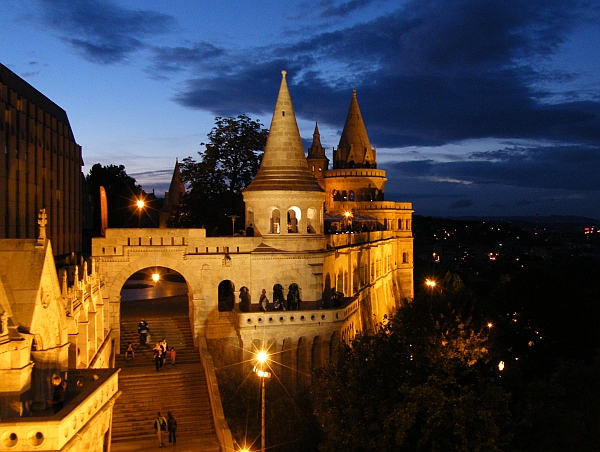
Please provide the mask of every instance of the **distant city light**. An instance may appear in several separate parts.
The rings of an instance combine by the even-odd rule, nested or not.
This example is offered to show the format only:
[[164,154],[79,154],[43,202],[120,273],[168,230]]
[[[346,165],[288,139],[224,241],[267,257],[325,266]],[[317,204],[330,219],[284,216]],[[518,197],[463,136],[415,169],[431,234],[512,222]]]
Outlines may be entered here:
[[498,367],[499,371],[503,371],[505,366],[505,365],[504,361],[500,361],[498,365]]

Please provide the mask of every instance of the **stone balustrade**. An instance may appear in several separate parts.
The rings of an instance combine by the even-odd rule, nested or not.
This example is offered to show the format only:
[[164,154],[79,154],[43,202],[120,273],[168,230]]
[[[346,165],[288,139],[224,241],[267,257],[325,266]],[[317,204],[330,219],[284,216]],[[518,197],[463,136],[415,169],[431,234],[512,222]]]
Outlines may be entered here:
[[[119,395],[118,384],[118,378],[119,368],[118,369],[82,370],[72,374],[68,381],[67,400],[63,409],[54,415],[3,419],[0,423],[0,451],[69,451],[90,450],[96,447],[96,441],[104,435],[110,426],[112,408]],[[74,397],[69,400],[69,393],[75,393]]]

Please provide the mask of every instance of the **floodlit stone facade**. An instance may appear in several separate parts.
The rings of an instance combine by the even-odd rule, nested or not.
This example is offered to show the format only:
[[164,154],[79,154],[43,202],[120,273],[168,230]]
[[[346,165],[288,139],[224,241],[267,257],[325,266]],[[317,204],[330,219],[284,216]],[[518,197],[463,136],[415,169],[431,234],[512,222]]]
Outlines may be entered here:
[[[240,362],[261,346],[281,353],[283,375],[291,369],[304,370],[324,362],[333,354],[341,341],[349,342],[361,331],[373,328],[413,296],[413,242],[411,228],[412,204],[384,201],[385,171],[376,169],[376,153],[370,146],[354,93],[349,115],[336,159],[347,162],[330,171],[316,130],[308,161],[305,156],[284,71],[261,166],[254,180],[244,192],[246,227],[254,235],[243,237],[206,237],[204,229],[107,229],[105,237],[93,239],[92,253],[107,289],[104,294],[115,336],[119,338],[120,296],[122,287],[131,275],[146,268],[177,271],[187,281],[190,318],[195,337],[205,336],[215,359],[225,362]],[[286,297],[293,283],[300,289],[300,310],[259,312],[247,309],[246,303],[256,306],[263,288],[272,302],[274,286],[280,284]],[[310,372],[296,372],[289,378],[302,385],[304,377],[296,377]]]
[[[113,404],[118,396],[118,370],[108,370],[113,354],[110,327],[106,321],[104,300],[101,294],[101,283],[92,266],[88,273],[88,265],[74,266],[57,273],[51,244],[46,235],[47,214],[42,210],[39,216],[39,235],[37,239],[0,239],[0,382],[0,450],[33,450],[56,451],[83,450],[102,451],[107,441]],[[65,388],[65,406],[54,415],[49,403],[54,391],[51,381],[56,376],[60,377]]]

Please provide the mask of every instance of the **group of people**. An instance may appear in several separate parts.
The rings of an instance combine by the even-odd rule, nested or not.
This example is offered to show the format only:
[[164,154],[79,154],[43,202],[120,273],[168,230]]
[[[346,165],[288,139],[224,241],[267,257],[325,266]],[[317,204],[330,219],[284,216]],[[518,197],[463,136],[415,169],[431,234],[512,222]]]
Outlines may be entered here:
[[176,357],[176,351],[173,346],[170,348],[168,347],[166,338],[163,338],[161,342],[156,342],[154,349],[153,348],[156,369],[157,373],[166,364],[167,354],[170,358],[170,363],[173,367],[175,365]]
[[163,437],[163,432],[168,431],[168,441],[174,445],[175,447],[177,438],[177,422],[175,418],[169,410],[167,417],[162,416],[160,412],[157,413],[157,417],[154,421],[154,428],[157,433],[158,444],[160,448],[164,446]]
[[[299,286],[295,283],[291,283],[289,287],[287,297],[284,297],[283,292],[283,287],[279,284],[275,284],[273,288],[273,297],[272,310],[276,311],[285,310],[299,310],[301,302]],[[249,289],[246,287],[241,287],[239,296],[240,300],[239,306],[241,311],[246,312],[250,312],[251,308]],[[269,300],[266,293],[266,289],[262,289],[259,301],[260,310],[264,312],[271,310]]]

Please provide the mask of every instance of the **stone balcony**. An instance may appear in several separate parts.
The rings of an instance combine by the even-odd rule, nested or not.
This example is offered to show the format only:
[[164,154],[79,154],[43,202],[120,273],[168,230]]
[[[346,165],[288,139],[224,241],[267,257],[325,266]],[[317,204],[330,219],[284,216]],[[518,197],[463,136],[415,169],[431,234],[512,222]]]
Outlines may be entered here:
[[0,421],[0,451],[63,451],[96,450],[99,443],[103,442],[110,427],[112,408],[120,393],[118,389],[118,369],[90,369],[69,372],[65,404],[62,410],[54,415],[50,409],[37,414],[33,417],[5,418]]

